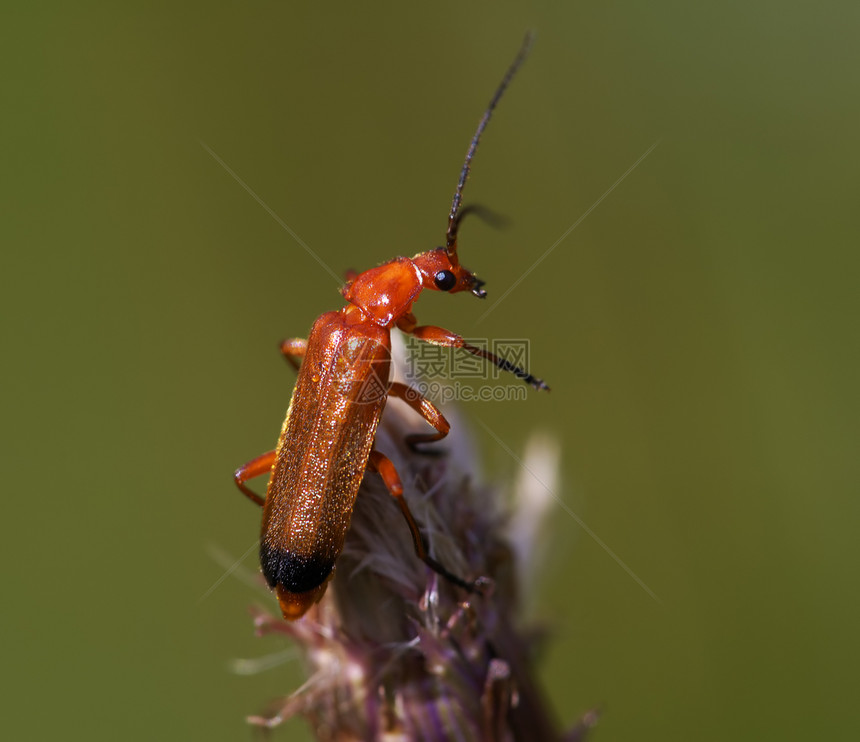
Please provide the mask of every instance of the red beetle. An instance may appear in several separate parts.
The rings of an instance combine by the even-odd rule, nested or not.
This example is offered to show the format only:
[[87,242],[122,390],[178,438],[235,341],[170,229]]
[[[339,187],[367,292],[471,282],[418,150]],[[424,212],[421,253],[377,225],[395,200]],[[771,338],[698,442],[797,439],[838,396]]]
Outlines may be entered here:
[[[468,291],[483,299],[486,295],[481,282],[458,262],[457,227],[466,211],[460,209],[462,193],[480,137],[500,97],[528,52],[529,36],[496,91],[474,134],[460,175],[448,221],[446,245],[409,258],[399,257],[353,277],[341,291],[348,304],[340,310],[326,313],[315,321],[308,340],[285,340],[280,347],[287,360],[300,372],[276,449],[240,467],[233,476],[240,490],[263,509],[260,555],[263,574],[276,593],[285,619],[299,619],[324,593],[345,540],[355,499],[366,467],[378,472],[399,504],[409,526],[418,557],[445,578],[469,591],[478,586],[452,574],[428,554],[403,495],[403,486],[391,461],[373,447],[374,437],[388,394],[402,399],[436,429],[435,433],[409,435],[409,445],[438,441],[448,434],[449,424],[439,410],[419,392],[399,382],[389,382],[392,326],[431,344],[462,349],[487,360],[538,389],[549,389],[542,381],[502,358],[465,342],[461,336],[436,326],[418,326],[412,308],[423,289],[453,293]],[[270,473],[265,500],[245,485],[250,478]]]

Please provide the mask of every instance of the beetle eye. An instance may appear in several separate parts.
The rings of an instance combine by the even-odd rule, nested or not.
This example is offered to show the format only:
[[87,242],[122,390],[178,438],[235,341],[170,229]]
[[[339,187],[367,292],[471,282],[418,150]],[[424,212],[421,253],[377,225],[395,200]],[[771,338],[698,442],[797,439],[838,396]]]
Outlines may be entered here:
[[446,291],[453,289],[457,282],[456,276],[450,270],[441,270],[435,274],[434,278],[436,286],[439,290]]

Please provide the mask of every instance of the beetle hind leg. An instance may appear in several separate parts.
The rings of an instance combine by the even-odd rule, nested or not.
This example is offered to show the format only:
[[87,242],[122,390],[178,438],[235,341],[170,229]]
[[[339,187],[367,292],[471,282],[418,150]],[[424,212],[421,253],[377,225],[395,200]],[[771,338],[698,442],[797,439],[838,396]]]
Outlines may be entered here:
[[265,502],[265,498],[257,494],[245,484],[249,480],[270,472],[275,461],[276,451],[270,451],[248,462],[237,469],[234,473],[234,480],[240,491],[244,494],[253,502],[262,507]]
[[404,497],[402,482],[392,462],[384,454],[374,449],[370,455],[369,464],[370,468],[380,474],[391,495],[395,498],[407,523],[411,533],[416,554],[427,566],[450,582],[472,593],[482,593],[486,591],[486,580],[482,578],[470,582],[452,573],[428,554],[425,544],[415,520]]

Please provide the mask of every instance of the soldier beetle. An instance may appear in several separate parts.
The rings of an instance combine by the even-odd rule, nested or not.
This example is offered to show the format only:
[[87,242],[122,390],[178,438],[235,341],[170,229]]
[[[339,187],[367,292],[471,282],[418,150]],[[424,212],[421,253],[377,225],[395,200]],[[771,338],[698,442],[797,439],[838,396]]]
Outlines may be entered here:
[[[459,263],[457,244],[458,228],[468,209],[460,209],[462,193],[479,140],[498,102],[527,53],[532,38],[528,37],[496,90],[472,138],[458,182],[447,224],[446,245],[409,258],[399,257],[362,273],[350,275],[341,293],[348,304],[340,310],[323,314],[313,325],[308,340],[292,339],[283,341],[280,351],[299,374],[276,449],[249,462],[234,472],[235,483],[250,500],[263,507],[260,559],[265,580],[276,592],[283,615],[290,621],[301,617],[323,596],[343,546],[361,480],[367,468],[378,473],[399,505],[410,530],[417,556],[439,574],[467,591],[476,591],[482,580],[469,582],[451,573],[430,556],[403,494],[403,486],[391,461],[373,446],[376,429],[388,395],[401,399],[427,421],[437,432],[408,436],[409,446],[441,440],[449,432],[449,423],[433,403],[405,384],[390,381],[391,328],[395,328],[434,345],[461,349],[483,358],[538,389],[549,389],[544,382],[506,360],[466,342],[461,336],[436,326],[419,326],[411,308],[423,289],[453,293],[465,291],[484,299],[483,282]],[[265,499],[245,485],[249,479],[270,473]]]

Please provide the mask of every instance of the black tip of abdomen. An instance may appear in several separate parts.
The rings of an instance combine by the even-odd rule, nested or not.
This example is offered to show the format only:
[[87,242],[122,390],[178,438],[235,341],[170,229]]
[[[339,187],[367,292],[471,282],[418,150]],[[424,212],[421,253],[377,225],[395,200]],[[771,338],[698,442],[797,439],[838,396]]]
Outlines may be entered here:
[[261,565],[263,573],[270,587],[281,585],[291,592],[296,593],[301,593],[311,590],[324,582],[333,569],[334,562],[326,558],[296,554],[276,548],[262,542],[260,550]]

